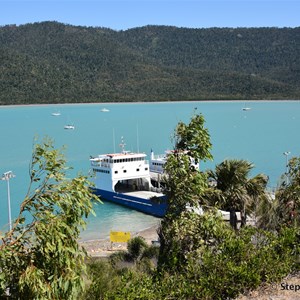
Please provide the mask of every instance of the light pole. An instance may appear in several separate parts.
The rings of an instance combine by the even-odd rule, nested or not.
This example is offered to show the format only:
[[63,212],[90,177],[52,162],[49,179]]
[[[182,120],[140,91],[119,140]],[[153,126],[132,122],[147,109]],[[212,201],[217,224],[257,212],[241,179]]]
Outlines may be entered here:
[[8,210],[8,216],[9,226],[9,230],[13,229],[12,228],[11,215],[10,196],[10,189],[9,180],[15,176],[12,171],[9,171],[2,174],[1,180],[6,180],[7,182],[7,194]]
[[286,173],[285,171],[287,183],[288,183],[288,156],[289,156],[291,152],[289,151],[287,151],[282,154],[286,156]]

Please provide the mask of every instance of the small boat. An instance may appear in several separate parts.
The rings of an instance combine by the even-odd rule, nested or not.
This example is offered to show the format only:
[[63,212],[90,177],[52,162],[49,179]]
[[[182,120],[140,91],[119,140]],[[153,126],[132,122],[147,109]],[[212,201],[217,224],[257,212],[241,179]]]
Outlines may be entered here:
[[94,184],[92,188],[93,192],[104,200],[128,207],[129,208],[157,217],[162,217],[165,215],[167,207],[167,202],[166,197],[162,192],[162,190],[152,186],[149,167],[149,163],[146,159],[146,154],[137,152],[138,153],[131,152],[124,149],[125,144],[123,142],[119,145],[123,148],[120,153],[115,153],[103,154],[90,158],[91,167],[93,174],[92,180]]
[[106,108],[103,108],[99,111],[104,112],[109,112],[110,110]]
[[246,107],[246,102],[244,106],[242,109],[243,111],[247,111],[251,110],[251,107],[247,106]]
[[65,124],[64,129],[75,129],[75,126],[70,124],[66,125]]
[[52,115],[53,116],[60,116],[61,114],[58,110],[57,112],[53,112]]

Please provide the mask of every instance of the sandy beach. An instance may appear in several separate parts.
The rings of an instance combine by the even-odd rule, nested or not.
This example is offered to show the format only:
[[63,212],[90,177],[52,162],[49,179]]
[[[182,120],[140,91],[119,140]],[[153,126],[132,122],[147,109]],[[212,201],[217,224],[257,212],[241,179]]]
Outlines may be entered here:
[[[127,249],[127,243],[111,243],[109,239],[98,239],[100,240],[95,240],[83,241],[79,242],[85,249],[90,256],[95,257],[106,257],[115,252],[118,251]],[[143,237],[148,244],[151,245],[152,241],[156,241],[158,240],[158,236],[157,231],[159,225],[155,225],[144,230],[137,232],[131,232],[131,238],[138,236]]]

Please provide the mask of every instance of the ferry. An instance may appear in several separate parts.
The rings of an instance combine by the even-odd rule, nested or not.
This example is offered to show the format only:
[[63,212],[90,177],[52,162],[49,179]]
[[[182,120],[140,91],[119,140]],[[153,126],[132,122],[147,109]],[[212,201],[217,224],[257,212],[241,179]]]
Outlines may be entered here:
[[152,186],[150,172],[149,163],[146,159],[146,153],[136,153],[125,150],[125,145],[123,139],[120,145],[121,149],[120,153],[103,154],[90,158],[91,168],[93,172],[93,176],[92,181],[94,184],[93,190],[96,195],[100,196],[101,199],[131,208],[144,213],[158,217],[162,217],[165,215],[167,207],[167,200],[161,189]]
[[[154,155],[154,153],[152,149],[151,148],[150,163],[150,171],[151,173],[164,174],[164,166],[167,160],[168,156],[169,155],[173,153],[173,150],[166,150],[164,154]],[[199,164],[196,164],[194,159],[191,159],[191,165],[196,169],[194,170],[199,170]]]

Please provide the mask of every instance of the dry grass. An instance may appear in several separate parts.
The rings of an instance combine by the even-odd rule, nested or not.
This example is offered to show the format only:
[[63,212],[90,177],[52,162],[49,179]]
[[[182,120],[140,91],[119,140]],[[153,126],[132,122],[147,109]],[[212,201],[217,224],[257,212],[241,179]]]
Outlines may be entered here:
[[[285,278],[278,283],[262,286],[246,295],[239,296],[236,300],[293,300],[300,300],[300,271],[296,274],[290,275]],[[293,288],[288,290],[287,291],[286,287]]]

